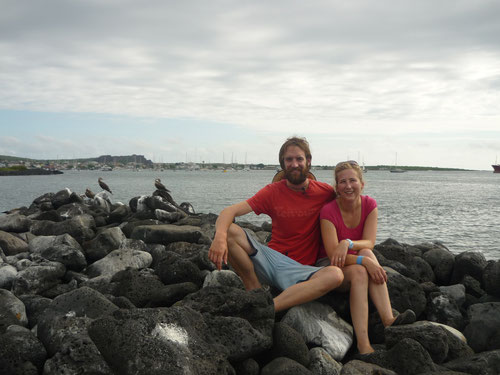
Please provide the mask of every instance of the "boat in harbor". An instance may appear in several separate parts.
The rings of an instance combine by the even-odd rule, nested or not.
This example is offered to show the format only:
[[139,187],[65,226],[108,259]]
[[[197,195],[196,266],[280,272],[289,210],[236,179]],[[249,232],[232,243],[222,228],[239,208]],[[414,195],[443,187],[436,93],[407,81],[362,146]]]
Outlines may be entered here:
[[493,164],[492,166],[494,170],[493,172],[496,173],[500,173],[500,164]]

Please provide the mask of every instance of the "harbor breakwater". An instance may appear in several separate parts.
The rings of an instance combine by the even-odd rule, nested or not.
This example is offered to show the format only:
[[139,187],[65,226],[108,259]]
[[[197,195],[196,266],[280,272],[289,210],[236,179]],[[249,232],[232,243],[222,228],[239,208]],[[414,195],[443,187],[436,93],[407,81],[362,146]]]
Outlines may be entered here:
[[[41,195],[28,207],[22,207],[0,217],[0,374],[376,374],[500,374],[500,260],[487,260],[480,252],[465,252],[455,255],[439,242],[404,244],[388,238],[373,249],[388,274],[388,288],[393,308],[400,312],[412,308],[418,319],[414,324],[384,328],[372,305],[368,333],[376,351],[369,355],[356,354],[347,294],[334,291],[314,302],[292,308],[283,313],[275,314],[272,301],[275,290],[267,288],[246,292],[238,276],[228,268],[218,272],[208,258],[208,249],[214,234],[215,214],[195,214],[188,203],[178,204],[160,191],[131,199],[128,205],[113,203],[104,191],[89,199],[67,190]],[[270,239],[271,223],[261,225],[239,222],[264,243]]]

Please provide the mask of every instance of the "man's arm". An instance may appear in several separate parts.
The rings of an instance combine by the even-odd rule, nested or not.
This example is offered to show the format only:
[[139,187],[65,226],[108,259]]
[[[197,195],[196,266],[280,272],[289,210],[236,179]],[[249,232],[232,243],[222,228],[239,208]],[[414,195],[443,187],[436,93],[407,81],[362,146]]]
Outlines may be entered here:
[[227,240],[227,234],[230,226],[236,217],[244,215],[252,211],[251,206],[245,201],[241,202],[225,208],[220,214],[216,222],[215,227],[216,232],[209,251],[209,258],[216,266],[219,271],[222,267],[222,263],[227,264],[228,251]]

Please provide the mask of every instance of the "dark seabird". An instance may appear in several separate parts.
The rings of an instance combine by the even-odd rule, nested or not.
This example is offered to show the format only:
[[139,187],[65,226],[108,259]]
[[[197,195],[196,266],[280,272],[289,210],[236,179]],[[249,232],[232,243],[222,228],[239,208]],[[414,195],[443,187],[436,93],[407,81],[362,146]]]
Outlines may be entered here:
[[168,190],[163,190],[157,189],[154,193],[153,191],[153,196],[159,196],[161,197],[176,207],[178,207],[177,203],[176,203],[168,192]]
[[155,186],[158,190],[165,191],[169,193],[170,191],[162,184],[160,179],[158,178],[156,179],[155,180]]
[[85,196],[87,196],[87,197],[92,199],[93,197],[94,199],[95,195],[88,187],[85,192]]
[[98,182],[100,186],[102,189],[107,191],[112,194],[112,192],[107,184],[103,182],[103,180],[100,176],[98,179]]

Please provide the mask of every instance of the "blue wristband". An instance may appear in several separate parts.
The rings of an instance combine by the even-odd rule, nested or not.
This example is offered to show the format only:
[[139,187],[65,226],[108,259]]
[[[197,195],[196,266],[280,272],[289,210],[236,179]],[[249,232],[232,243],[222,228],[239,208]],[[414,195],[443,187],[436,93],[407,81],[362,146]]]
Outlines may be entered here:
[[358,265],[362,265],[362,259],[365,257],[363,256],[357,256],[356,262]]
[[349,243],[348,248],[348,249],[352,249],[354,245],[352,240],[348,239],[345,240]]

